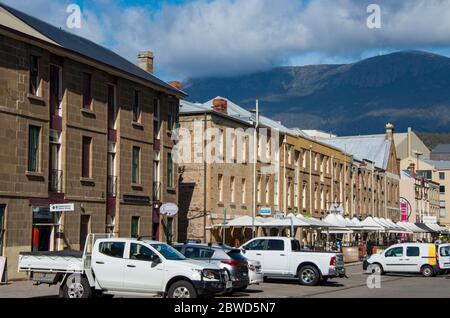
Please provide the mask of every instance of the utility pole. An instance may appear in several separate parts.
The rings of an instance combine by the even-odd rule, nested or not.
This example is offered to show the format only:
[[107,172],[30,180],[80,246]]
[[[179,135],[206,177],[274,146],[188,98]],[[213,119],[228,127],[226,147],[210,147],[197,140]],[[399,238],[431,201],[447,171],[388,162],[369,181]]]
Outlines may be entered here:
[[204,127],[202,135],[203,137],[203,142],[202,140],[203,148],[203,221],[204,225],[203,232],[203,240],[206,244],[207,236],[206,224],[207,220],[207,184],[206,186],[207,180],[207,171],[206,142],[206,138],[205,138],[207,127],[207,114],[205,111],[204,116]]
[[258,132],[257,132],[259,124],[259,102],[260,101],[256,100],[256,110],[255,108],[256,117],[254,133],[253,142],[253,161],[254,159],[253,166],[253,194],[252,225],[252,238],[256,237],[255,236],[255,222],[257,206],[256,205],[256,201],[257,189],[256,191],[257,184],[256,186],[257,180],[257,163],[258,159],[257,156],[258,136]]

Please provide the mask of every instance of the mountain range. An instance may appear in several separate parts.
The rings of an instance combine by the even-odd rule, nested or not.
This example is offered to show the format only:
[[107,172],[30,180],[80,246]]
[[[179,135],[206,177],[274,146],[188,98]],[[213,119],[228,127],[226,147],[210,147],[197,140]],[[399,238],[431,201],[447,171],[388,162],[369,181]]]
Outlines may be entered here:
[[286,126],[307,129],[318,129],[342,135],[368,134],[383,132],[386,122],[393,122],[397,131],[404,131],[411,126],[415,131],[432,132],[450,132],[450,58],[422,51],[404,51],[369,58],[350,64],[295,66],[273,68],[267,71],[231,77],[192,78],[183,81],[183,90],[189,94],[188,100],[201,103],[217,96],[223,96],[248,109],[254,108],[255,100],[259,100],[260,110],[264,115],[282,121]]

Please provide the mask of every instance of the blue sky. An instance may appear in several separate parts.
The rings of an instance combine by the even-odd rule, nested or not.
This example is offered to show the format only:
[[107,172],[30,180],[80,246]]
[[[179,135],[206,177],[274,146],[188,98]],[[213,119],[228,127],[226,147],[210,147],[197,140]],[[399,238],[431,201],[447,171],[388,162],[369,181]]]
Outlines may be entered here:
[[[83,16],[82,28],[69,30],[108,47],[134,62],[139,50],[152,50],[155,54],[155,72],[165,80],[182,80],[188,77],[209,76],[228,76],[266,70],[276,66],[352,62],[367,57],[399,50],[417,49],[430,51],[448,56],[450,52],[450,0],[303,0],[115,0],[0,0],[14,7],[66,29],[67,6],[72,3],[80,4]],[[366,23],[368,5],[375,2],[381,6],[381,29],[368,29]]]

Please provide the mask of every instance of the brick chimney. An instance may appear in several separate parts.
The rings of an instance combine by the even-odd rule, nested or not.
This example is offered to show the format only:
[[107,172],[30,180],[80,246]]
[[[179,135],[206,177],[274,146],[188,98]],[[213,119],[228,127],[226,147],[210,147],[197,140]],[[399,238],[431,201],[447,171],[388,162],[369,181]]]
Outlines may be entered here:
[[387,123],[385,129],[386,127],[386,138],[389,140],[393,140],[394,129],[394,125],[391,123]]
[[170,85],[174,87],[179,90],[183,89],[182,88],[182,83],[178,81],[172,81],[168,83]]
[[213,104],[212,109],[216,111],[225,114],[227,114],[227,100],[219,98],[217,98],[213,100]]
[[414,163],[410,163],[409,168],[408,166],[409,173],[411,177],[415,177],[415,165]]
[[147,72],[153,74],[153,68],[154,56],[153,52],[149,51],[143,51],[138,53],[138,66]]

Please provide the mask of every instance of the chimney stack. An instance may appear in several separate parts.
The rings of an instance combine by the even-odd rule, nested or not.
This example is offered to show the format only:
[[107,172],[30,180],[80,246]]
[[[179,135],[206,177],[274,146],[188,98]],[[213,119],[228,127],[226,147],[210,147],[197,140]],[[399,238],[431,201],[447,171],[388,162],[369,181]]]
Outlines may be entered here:
[[392,123],[388,123],[385,128],[386,128],[386,138],[389,140],[393,140],[394,129],[394,125]]
[[183,89],[182,88],[182,83],[178,81],[172,81],[168,83],[170,85],[174,87],[179,90]]
[[213,110],[224,114],[227,114],[227,100],[221,98],[217,98],[213,100],[213,107],[212,105]]
[[415,176],[415,165],[414,163],[410,163],[409,168],[408,168],[410,176],[414,178]]
[[154,56],[153,52],[149,51],[143,51],[138,53],[138,64],[140,68],[151,74],[153,74],[153,68]]

